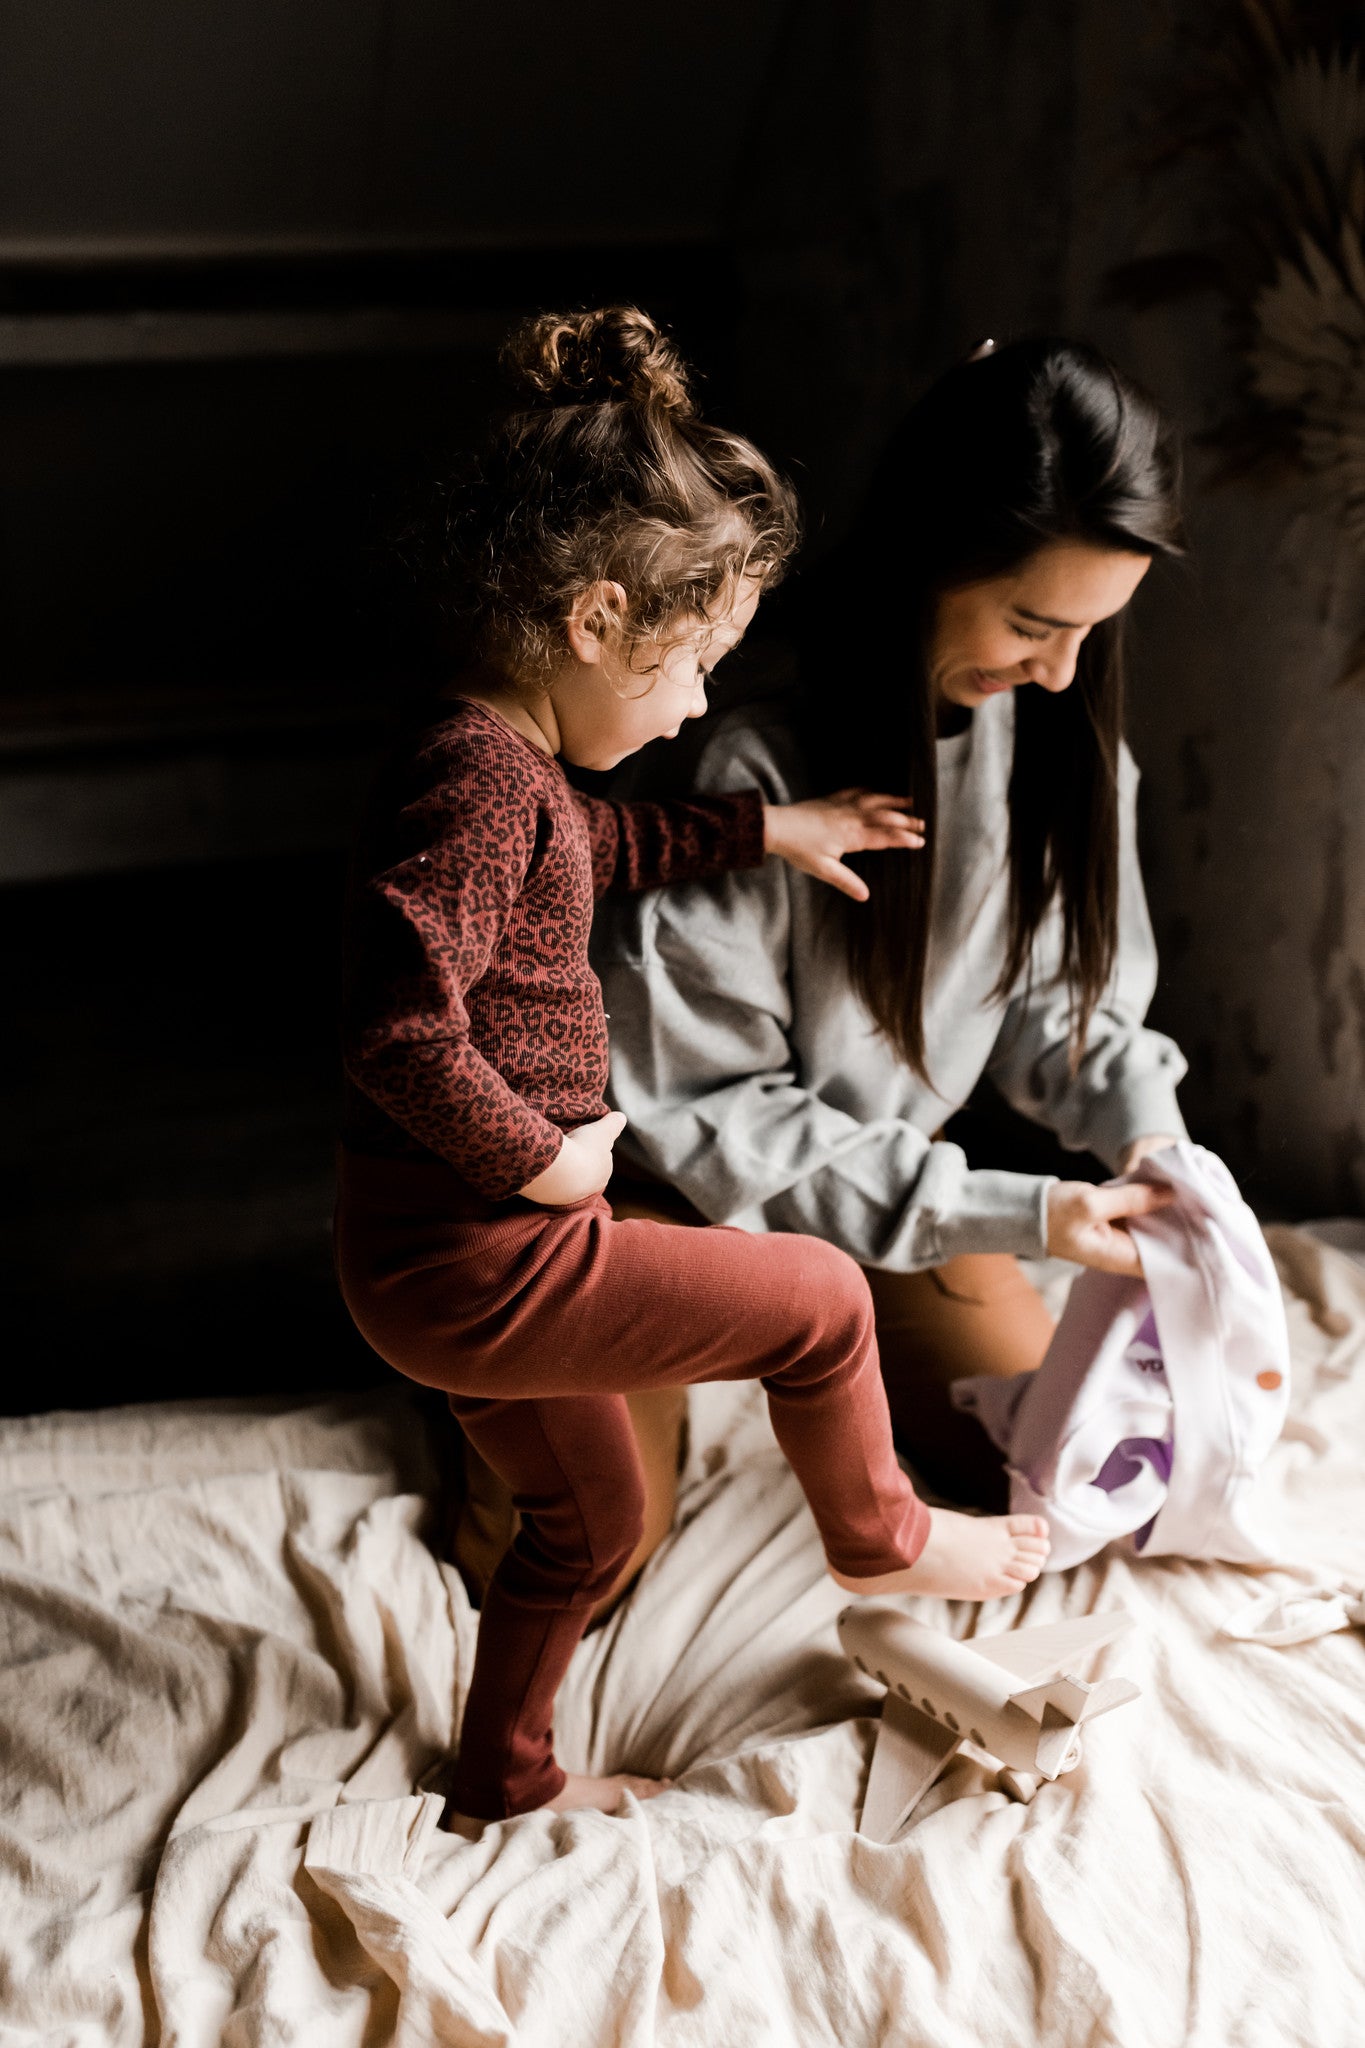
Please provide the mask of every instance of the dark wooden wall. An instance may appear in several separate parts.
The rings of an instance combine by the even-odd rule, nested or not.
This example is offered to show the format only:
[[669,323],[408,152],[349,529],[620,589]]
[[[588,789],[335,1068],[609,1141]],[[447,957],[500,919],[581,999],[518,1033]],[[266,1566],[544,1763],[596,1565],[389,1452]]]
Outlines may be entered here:
[[[669,318],[709,376],[708,401],[796,470],[817,550],[837,531],[884,433],[922,382],[979,336],[1058,326],[1111,345],[1196,431],[1216,417],[1237,372],[1217,305],[1137,317],[1106,300],[1106,270],[1152,242],[1152,208],[1130,165],[1155,46],[1148,0],[755,1],[750,7],[472,6],[429,0],[11,1],[0,49],[0,948],[5,970],[0,1096],[6,1187],[17,1197],[7,1311],[13,1406],[118,1399],[181,1384],[288,1384],[374,1369],[335,1308],[327,1252],[334,1063],[330,1039],[340,861],[361,786],[394,708],[428,670],[432,651],[387,541],[410,491],[477,432],[496,396],[495,341],[514,316],[543,304],[634,297]],[[1192,1052],[1189,1115],[1267,1209],[1298,1213],[1365,1206],[1365,700],[1332,690],[1362,599],[1358,564],[1290,498],[1217,490],[1199,458],[1191,476],[1194,566],[1143,591],[1133,689],[1153,907],[1165,963],[1157,1016]]]

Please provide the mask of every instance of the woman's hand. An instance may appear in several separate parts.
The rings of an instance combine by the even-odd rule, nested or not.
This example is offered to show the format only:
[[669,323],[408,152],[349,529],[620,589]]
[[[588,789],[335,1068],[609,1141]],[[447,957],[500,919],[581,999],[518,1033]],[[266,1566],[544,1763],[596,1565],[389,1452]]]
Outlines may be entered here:
[[851,852],[923,848],[923,821],[910,815],[906,807],[912,799],[849,789],[821,798],[780,806],[764,805],[765,849],[860,902],[868,900],[869,891],[864,880],[843,864],[843,856]]
[[519,1191],[524,1198],[544,1206],[567,1206],[601,1192],[607,1186],[613,1168],[612,1147],[627,1123],[624,1114],[613,1112],[565,1134],[560,1151],[552,1163]]
[[1085,1183],[1058,1182],[1049,1190],[1047,1205],[1047,1249],[1051,1255],[1061,1257],[1095,1270],[1141,1278],[1142,1269],[1134,1241],[1126,1225],[1126,1219],[1151,1213],[1175,1199],[1173,1190],[1142,1183],[1124,1187],[1100,1187]]
[[1130,1174],[1142,1159],[1181,1141],[1171,1134],[1154,1134],[1140,1137],[1132,1141],[1122,1154],[1119,1164],[1120,1174]]

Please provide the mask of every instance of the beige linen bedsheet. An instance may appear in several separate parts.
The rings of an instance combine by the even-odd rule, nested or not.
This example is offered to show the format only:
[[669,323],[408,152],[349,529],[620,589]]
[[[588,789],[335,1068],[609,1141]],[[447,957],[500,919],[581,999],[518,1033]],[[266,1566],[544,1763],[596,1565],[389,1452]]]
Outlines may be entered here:
[[[1095,1727],[1083,1766],[1024,1807],[1008,1802],[983,1765],[958,1758],[901,1843],[875,1847],[853,1833],[877,1697],[838,1654],[833,1624],[842,1596],[824,1576],[814,1529],[750,1389],[712,1389],[698,1399],[678,1526],[622,1612],[581,1647],[560,1704],[560,1751],[573,1765],[674,1774],[678,1789],[623,1816],[524,1816],[471,1845],[435,1832],[439,1801],[412,1786],[452,1737],[476,1631],[459,1582],[422,1541],[429,1452],[415,1408],[399,1386],[384,1394],[301,1405],[193,1403],[0,1423],[0,2048],[24,2044],[462,2048],[807,2048],[888,2043],[928,2048],[1357,2048],[1365,2039],[1365,1650],[1359,1629],[1280,1651],[1218,1634],[1262,1592],[1262,1580],[1228,1568],[1111,1556],[980,1610],[923,1600],[915,1611],[960,1635],[1121,1605],[1138,1626],[1101,1664],[1139,1680],[1144,1698]],[[1276,1232],[1299,1375],[1293,1417],[1270,1478],[1296,1554],[1365,1579],[1365,1272],[1294,1232]]]

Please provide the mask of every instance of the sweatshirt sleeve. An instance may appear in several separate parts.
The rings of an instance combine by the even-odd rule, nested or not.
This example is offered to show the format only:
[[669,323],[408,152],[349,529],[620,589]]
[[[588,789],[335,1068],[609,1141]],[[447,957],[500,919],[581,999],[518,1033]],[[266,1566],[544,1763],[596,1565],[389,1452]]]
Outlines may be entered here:
[[1136,831],[1137,768],[1125,745],[1120,764],[1120,882],[1118,950],[1112,985],[1091,1019],[1083,1052],[1074,1075],[1070,1067],[1067,992],[1055,982],[1061,943],[1060,909],[1051,912],[1036,945],[1030,989],[1009,1002],[988,1071],[1004,1096],[1020,1112],[1051,1129],[1067,1149],[1091,1151],[1115,1171],[1126,1147],[1136,1138],[1159,1133],[1179,1138],[1187,1134],[1175,1093],[1187,1065],[1174,1041],[1145,1027],[1143,1020],[1156,986],[1157,957],[1138,858]]
[[402,858],[353,884],[342,1056],[348,1077],[393,1120],[491,1199],[505,1199],[551,1164],[563,1142],[563,1133],[524,1100],[471,1044],[465,996],[486,971],[499,934],[525,879],[536,841],[536,803],[509,806],[493,765],[482,761],[476,744],[464,750],[457,778],[408,807],[399,820]]
[[[893,1115],[863,1122],[803,1086],[792,1044],[791,891],[818,885],[773,860],[756,872],[728,876],[708,886],[671,890],[621,908],[604,930],[596,955],[613,1024],[612,1095],[629,1120],[621,1148],[678,1189],[709,1219],[755,1230],[803,1231],[826,1239],[866,1265],[904,1271],[935,1265],[960,1252],[1003,1251],[1038,1257],[1044,1252],[1047,1177],[969,1169],[962,1150]],[[745,732],[724,753],[710,752],[702,775],[757,777],[770,802],[791,800],[762,738]]]
[[763,799],[760,790],[750,787],[731,795],[676,801],[613,801],[575,793],[589,833],[595,897],[611,893],[633,893],[684,882],[706,880],[731,871],[758,867],[764,860]]

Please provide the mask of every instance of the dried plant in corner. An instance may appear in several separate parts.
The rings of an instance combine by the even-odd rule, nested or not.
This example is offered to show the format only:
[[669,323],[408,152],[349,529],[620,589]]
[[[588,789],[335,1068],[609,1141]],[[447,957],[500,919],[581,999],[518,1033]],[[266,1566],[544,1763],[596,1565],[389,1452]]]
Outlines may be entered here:
[[[1315,509],[1333,522],[1365,562],[1365,9],[1339,0],[1176,0],[1167,10],[1159,75],[1153,78],[1150,125],[1138,149],[1137,168],[1158,192],[1174,177],[1182,181],[1189,211],[1205,225],[1203,244],[1142,257],[1109,273],[1109,294],[1140,309],[1214,288],[1227,307],[1238,376],[1233,406],[1203,440],[1221,453],[1220,477],[1300,477]],[[1342,682],[1365,688],[1364,634],[1348,660]]]

